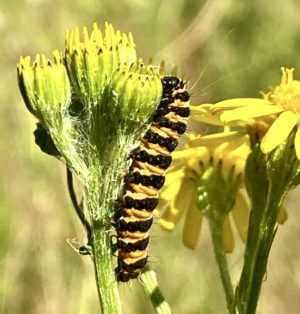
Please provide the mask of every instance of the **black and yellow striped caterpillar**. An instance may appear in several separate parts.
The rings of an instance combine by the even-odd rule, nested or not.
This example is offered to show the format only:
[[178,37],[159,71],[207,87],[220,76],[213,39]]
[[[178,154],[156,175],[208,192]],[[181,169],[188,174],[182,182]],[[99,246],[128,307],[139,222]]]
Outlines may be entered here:
[[165,179],[165,171],[170,166],[172,159],[171,154],[178,144],[178,138],[185,132],[188,117],[190,113],[189,104],[190,95],[186,90],[186,83],[174,76],[166,76],[162,79],[163,93],[160,102],[152,118],[152,122],[149,128],[144,135],[138,147],[131,151],[129,156],[132,160],[129,172],[125,177],[124,194],[120,204],[120,208],[115,217],[115,225],[117,233],[118,265],[116,269],[116,276],[118,281],[126,282],[131,279],[137,278],[146,264],[148,255],[147,250],[149,239],[148,231],[152,224],[153,218],[152,212],[158,204],[158,194],[164,183]]

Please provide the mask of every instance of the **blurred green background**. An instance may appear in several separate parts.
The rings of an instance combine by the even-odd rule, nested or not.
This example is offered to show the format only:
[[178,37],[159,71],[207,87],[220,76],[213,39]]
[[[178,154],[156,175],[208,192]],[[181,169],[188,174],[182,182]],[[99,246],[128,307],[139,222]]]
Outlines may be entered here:
[[[177,64],[192,86],[192,103],[209,102],[236,97],[258,97],[259,92],[280,81],[280,66],[293,67],[300,70],[300,4],[298,0],[282,1],[278,0],[268,1],[217,0],[213,1],[179,0],[175,1],[141,0],[102,1],[84,0],[47,1],[43,0],[0,0],[0,44],[1,50],[0,65],[1,69],[0,92],[1,171],[0,182],[0,313],[24,314],[55,313],[93,314],[99,312],[93,268],[89,258],[78,256],[67,244],[65,240],[74,238],[81,243],[85,241],[83,229],[73,211],[67,194],[64,167],[58,161],[41,153],[34,143],[33,131],[35,127],[35,121],[25,108],[18,90],[16,79],[16,64],[20,55],[34,55],[39,52],[49,55],[54,48],[64,50],[64,30],[69,27],[86,25],[90,27],[96,21],[101,28],[106,20],[123,31],[132,31],[136,42],[139,55],[145,59],[153,56],[158,63],[161,58],[169,64]],[[225,303],[213,256],[211,241],[204,226],[198,248],[194,251],[184,248],[181,242],[180,227],[173,234],[166,234],[156,226],[152,229],[150,264],[157,271],[162,288],[175,313],[185,314],[202,313],[225,313]],[[258,313],[299,313],[300,303],[300,247],[298,243],[300,237],[298,201],[297,191],[293,191],[288,200],[289,220],[279,228],[271,254],[271,258],[258,309]],[[147,299],[140,288],[138,282],[121,285],[124,313],[153,313]],[[235,283],[242,262],[243,246],[237,238],[236,251],[229,256],[230,269]]]

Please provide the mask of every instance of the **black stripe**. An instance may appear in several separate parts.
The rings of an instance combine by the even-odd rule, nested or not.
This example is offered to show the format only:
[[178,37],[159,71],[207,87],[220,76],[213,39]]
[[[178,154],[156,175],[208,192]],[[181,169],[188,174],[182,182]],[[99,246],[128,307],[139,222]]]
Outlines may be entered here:
[[149,241],[149,237],[139,240],[135,242],[126,242],[121,239],[123,238],[119,238],[117,242],[117,247],[122,250],[128,252],[139,250],[144,250],[147,248]]
[[158,155],[152,156],[154,155],[149,155],[148,163],[152,165],[156,165],[160,168],[163,169],[167,169],[170,165],[172,161],[172,157],[170,156]]
[[162,117],[166,115],[171,112],[173,112],[177,115],[181,117],[189,117],[190,113],[190,108],[188,107],[169,106],[164,106],[164,107],[157,108],[157,109],[154,115],[153,116],[153,120],[158,119],[156,118]]
[[180,92],[175,95],[174,98],[177,99],[181,100],[181,101],[185,102],[189,101],[190,97],[188,92],[186,91],[182,92]]
[[149,198],[139,199],[135,199],[129,196],[125,196],[123,199],[123,207],[128,208],[134,208],[140,210],[144,209],[150,212],[154,210],[158,203],[158,198]]
[[179,99],[184,102],[188,101],[190,98],[189,92],[185,91],[176,94],[174,98],[170,96],[162,98],[155,112],[154,117],[160,117],[165,115],[172,111],[176,113],[178,115],[182,117],[188,117],[190,113],[190,109],[187,107],[181,108],[183,107],[173,106],[168,106],[172,104],[173,104],[175,99]]
[[157,189],[161,189],[165,181],[165,177],[160,175],[152,175],[154,174],[148,175],[143,175],[138,172],[139,171],[133,171],[135,172],[130,172],[130,173],[126,175],[126,181],[129,183],[137,184],[141,184],[145,186],[152,186]]
[[155,121],[161,127],[169,128],[170,129],[177,132],[179,134],[183,134],[186,130],[186,124],[182,122],[179,121],[177,122],[172,121],[167,118],[163,117],[160,117],[154,120]]
[[154,115],[153,116],[153,117],[154,122],[157,118],[162,117],[166,115],[171,112],[171,111],[170,107],[160,107],[162,108],[157,108]]
[[130,272],[125,272],[119,267],[118,266],[115,270],[117,280],[122,282],[126,282],[130,280],[130,279],[134,279],[138,277],[139,273],[140,272],[136,272],[128,273]]
[[125,231],[134,232],[138,231],[143,232],[147,232],[151,226],[153,222],[153,218],[151,217],[146,220],[127,221],[124,219],[122,219],[122,215],[116,222],[116,229],[119,231]]
[[160,135],[156,133],[151,130],[148,130],[144,136],[144,139],[154,144],[158,144],[163,147],[167,149],[170,152],[174,151],[178,144],[178,141],[175,139],[171,137],[163,137]]
[[161,99],[159,104],[158,107],[159,108],[161,108],[166,107],[174,102],[174,98],[172,97],[166,97]]
[[169,106],[169,105],[174,103],[174,99],[171,97],[165,97],[167,98],[162,98],[153,116],[153,120],[154,119],[158,117],[161,117],[169,113],[171,110]]
[[148,162],[149,157],[149,153],[144,150],[142,150],[138,147],[136,148],[130,152],[129,158],[130,157],[134,160],[144,162]]
[[176,113],[178,115],[182,117],[189,117],[190,113],[190,108],[188,107],[183,107],[171,106],[170,109],[170,111],[172,111]]
[[135,149],[130,153],[130,157],[137,161],[146,162],[150,164],[151,165],[156,166],[162,169],[167,169],[170,165],[172,161],[172,157],[170,156],[160,155],[162,154],[152,155],[147,152],[148,151],[142,150],[139,147]]

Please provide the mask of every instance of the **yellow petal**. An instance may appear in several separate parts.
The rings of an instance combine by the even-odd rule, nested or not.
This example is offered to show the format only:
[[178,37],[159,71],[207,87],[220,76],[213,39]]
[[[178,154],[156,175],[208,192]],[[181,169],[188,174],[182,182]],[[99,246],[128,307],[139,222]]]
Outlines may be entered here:
[[247,237],[248,228],[249,220],[249,206],[244,196],[241,192],[242,191],[238,191],[236,195],[236,199],[235,204],[232,210],[232,214],[239,234],[243,242],[245,242]]
[[195,201],[195,191],[194,186],[192,180],[187,179],[182,182],[179,190],[175,197],[175,193],[172,197],[176,199],[172,202],[171,202],[170,206],[162,215],[159,222],[162,229],[168,231],[172,231],[178,222],[181,217],[185,212],[189,206],[191,201]]
[[170,201],[176,196],[179,191],[181,185],[181,181],[179,180],[177,180],[164,187],[159,196],[159,198],[163,201],[171,202]]
[[216,125],[221,126],[223,125],[223,123],[218,116],[208,115],[210,114],[204,115],[200,115],[191,113],[191,119],[196,120],[196,121],[208,124]]
[[189,157],[193,157],[191,156],[195,155],[195,149],[193,148],[185,148],[187,149],[178,150],[172,153],[172,160],[174,161],[184,158]]
[[298,127],[295,137],[294,144],[295,142],[295,147],[296,155],[299,161],[300,159],[300,127]]
[[283,111],[283,109],[278,107],[274,105],[258,105],[254,105],[241,107],[233,110],[225,111],[225,112],[221,114],[220,119],[222,122],[226,123],[234,121],[243,121],[259,117],[271,115],[279,113]]
[[254,105],[260,106],[264,105],[268,105],[272,104],[268,101],[264,99],[260,98],[236,98],[234,99],[224,100],[217,103],[212,107],[211,106],[211,111],[218,111],[219,109],[226,110],[235,109],[240,107],[249,106],[256,106]]
[[173,221],[162,218],[159,221],[160,227],[165,231],[172,232],[174,229],[176,225]]
[[160,203],[160,199],[157,206],[152,213],[155,218],[159,218],[160,214],[160,208],[163,208],[166,204],[167,206],[167,203],[161,202]]
[[207,165],[208,164],[211,157],[211,153],[209,151],[206,147],[200,147],[196,149],[195,148],[195,153],[192,157],[185,160],[186,166],[188,170],[187,172],[186,170],[186,174],[192,176],[190,177],[194,177],[193,172],[197,172],[197,173],[202,171],[201,169],[203,165]]
[[194,249],[196,246],[199,240],[202,222],[203,215],[199,208],[197,206],[195,201],[191,201],[190,205],[186,214],[185,219],[182,236],[183,241],[184,245],[188,247],[189,248]]
[[213,104],[201,104],[203,105],[194,106],[190,106],[190,117],[195,120],[206,123],[216,125],[222,125],[222,123],[219,118],[220,117],[212,115],[210,111],[214,106]]
[[[244,175],[244,171],[246,160],[250,152],[250,146],[248,136],[244,136],[239,139],[221,145],[217,147],[214,151],[214,161],[218,163],[218,159],[223,161],[222,166],[222,171],[224,175],[231,173],[234,169],[234,173],[238,175]],[[242,183],[243,182],[242,177],[238,180]]]
[[232,230],[228,215],[225,217],[223,224],[223,240],[224,250],[226,253],[230,253],[233,252],[234,246],[234,239]]
[[299,119],[298,116],[290,111],[285,111],[276,119],[267,132],[262,141],[261,145],[261,149],[263,153],[267,154],[273,150],[275,148],[282,143],[283,143],[290,133],[293,128],[297,123]]
[[202,105],[192,105],[188,108],[190,108],[190,112],[196,114],[206,114],[207,112],[207,108],[209,108],[214,105],[210,104],[204,104]]
[[181,163],[179,163],[175,165],[168,169],[165,175],[166,179],[164,186],[165,187],[174,182],[175,181],[179,180],[180,181],[184,175],[184,165]]
[[241,136],[245,135],[245,131],[230,131],[232,132],[228,132],[216,133],[205,136],[199,137],[189,141],[188,144],[191,147],[206,146],[213,147],[218,145],[226,141],[231,141],[241,137]]

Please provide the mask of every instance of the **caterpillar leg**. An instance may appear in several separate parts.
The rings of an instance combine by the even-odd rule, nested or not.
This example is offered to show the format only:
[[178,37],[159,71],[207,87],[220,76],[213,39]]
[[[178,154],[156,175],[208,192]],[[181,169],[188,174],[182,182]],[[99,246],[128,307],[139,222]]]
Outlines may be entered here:
[[79,246],[79,243],[74,239],[68,239],[66,240],[70,247],[77,253],[81,255],[92,255],[92,246],[88,244]]

